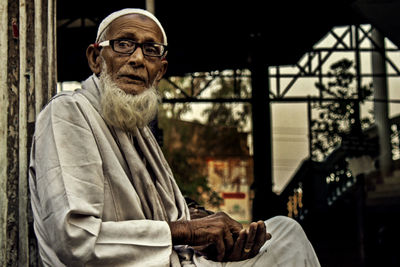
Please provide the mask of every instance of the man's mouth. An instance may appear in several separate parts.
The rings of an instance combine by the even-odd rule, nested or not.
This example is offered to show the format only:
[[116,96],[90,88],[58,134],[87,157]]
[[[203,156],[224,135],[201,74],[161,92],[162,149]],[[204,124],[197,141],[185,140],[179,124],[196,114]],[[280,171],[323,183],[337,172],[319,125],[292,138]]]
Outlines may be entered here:
[[124,75],[119,76],[123,79],[129,81],[127,82],[138,83],[145,83],[145,79],[143,77],[135,75],[127,74],[125,75]]

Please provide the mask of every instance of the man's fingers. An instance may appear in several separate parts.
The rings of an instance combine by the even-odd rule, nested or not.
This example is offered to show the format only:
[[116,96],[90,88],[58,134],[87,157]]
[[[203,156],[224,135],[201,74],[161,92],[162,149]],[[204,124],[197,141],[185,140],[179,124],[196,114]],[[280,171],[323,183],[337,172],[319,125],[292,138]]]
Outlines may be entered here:
[[234,244],[234,239],[233,241],[232,233],[228,230],[230,229],[226,228],[224,234],[225,234],[224,239],[226,245],[225,248],[228,251],[230,251],[232,248]]
[[243,252],[245,253],[249,253],[251,250],[253,246],[258,226],[258,224],[254,222],[252,222],[247,230],[248,231],[247,236],[246,242],[245,243]]
[[262,243],[263,244],[265,243],[267,239],[267,235],[265,223],[263,221],[259,221],[257,222],[258,226],[256,236],[256,242]]
[[227,256],[226,260],[233,261],[239,261],[248,259],[253,257],[258,254],[258,253],[261,248],[265,243],[265,242],[271,238],[270,234],[266,232],[266,227],[264,221],[252,222],[247,229],[243,229],[239,232],[238,237],[234,243],[232,251]]
[[267,233],[267,237],[266,240],[270,240],[272,237],[273,236],[269,233]]
[[272,237],[271,233],[268,233],[267,230],[265,223],[266,222],[260,221],[258,223],[264,224],[263,225],[265,229],[266,236],[266,240],[264,241],[267,241],[271,239]]
[[237,261],[242,260],[242,254],[244,245],[246,238],[246,230],[243,229],[243,230],[239,232],[237,237],[235,241],[231,252],[228,254],[226,259],[223,260],[225,261]]
[[237,238],[232,251],[232,255],[237,256],[239,259],[243,251],[245,242],[246,240],[246,231],[247,230],[243,229],[239,232],[238,238]]
[[221,262],[223,259],[225,255],[225,245],[223,239],[219,238],[218,237],[216,241],[215,244],[216,242],[217,257],[217,261]]
[[257,224],[258,225],[256,234],[253,247],[251,253],[252,256],[257,254],[261,248],[267,240],[267,236],[266,229],[264,222],[260,221],[258,221]]

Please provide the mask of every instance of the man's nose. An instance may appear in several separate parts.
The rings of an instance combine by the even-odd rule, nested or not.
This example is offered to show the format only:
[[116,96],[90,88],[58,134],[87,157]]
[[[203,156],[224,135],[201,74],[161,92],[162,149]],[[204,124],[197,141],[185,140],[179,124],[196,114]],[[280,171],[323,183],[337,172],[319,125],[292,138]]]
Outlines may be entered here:
[[144,55],[141,46],[137,46],[133,53],[129,56],[129,63],[133,65],[139,65],[143,64],[144,59]]

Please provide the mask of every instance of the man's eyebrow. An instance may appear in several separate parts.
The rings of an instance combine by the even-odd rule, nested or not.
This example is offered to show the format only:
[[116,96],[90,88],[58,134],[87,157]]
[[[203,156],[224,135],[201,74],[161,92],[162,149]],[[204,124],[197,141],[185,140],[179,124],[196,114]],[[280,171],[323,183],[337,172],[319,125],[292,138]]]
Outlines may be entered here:
[[115,36],[117,40],[118,39],[130,39],[134,40],[137,39],[135,34],[130,32],[121,32],[119,33]]
[[[134,41],[137,41],[138,39],[137,35],[135,33],[129,32],[121,32],[117,34],[114,39],[130,39]],[[157,42],[154,37],[150,36],[147,36],[146,38],[145,36],[143,42]]]

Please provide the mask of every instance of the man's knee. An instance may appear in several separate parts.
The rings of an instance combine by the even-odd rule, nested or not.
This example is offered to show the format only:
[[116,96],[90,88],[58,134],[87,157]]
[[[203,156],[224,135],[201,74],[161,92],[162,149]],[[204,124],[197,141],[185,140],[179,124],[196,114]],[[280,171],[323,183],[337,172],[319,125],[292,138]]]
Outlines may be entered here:
[[[289,217],[285,216],[276,216],[265,221],[267,232],[271,233],[272,237],[270,241],[266,243],[265,247],[263,247],[264,250],[275,251],[275,253],[285,253],[288,251],[290,251],[293,260],[297,262],[303,262],[303,260],[306,265],[303,266],[320,266],[317,257],[311,244],[309,241],[303,228],[297,221]],[[283,264],[279,266],[287,266]]]
[[265,221],[265,223],[274,223],[281,224],[289,226],[302,228],[300,224],[295,220],[294,219],[287,216],[279,215],[277,216],[275,216]]
[[272,235],[276,232],[282,232],[286,234],[292,233],[291,234],[295,233],[300,234],[305,236],[304,230],[303,229],[301,225],[295,220],[291,218],[286,216],[279,215],[274,217],[273,217],[265,221],[266,226],[268,233],[270,230]]

